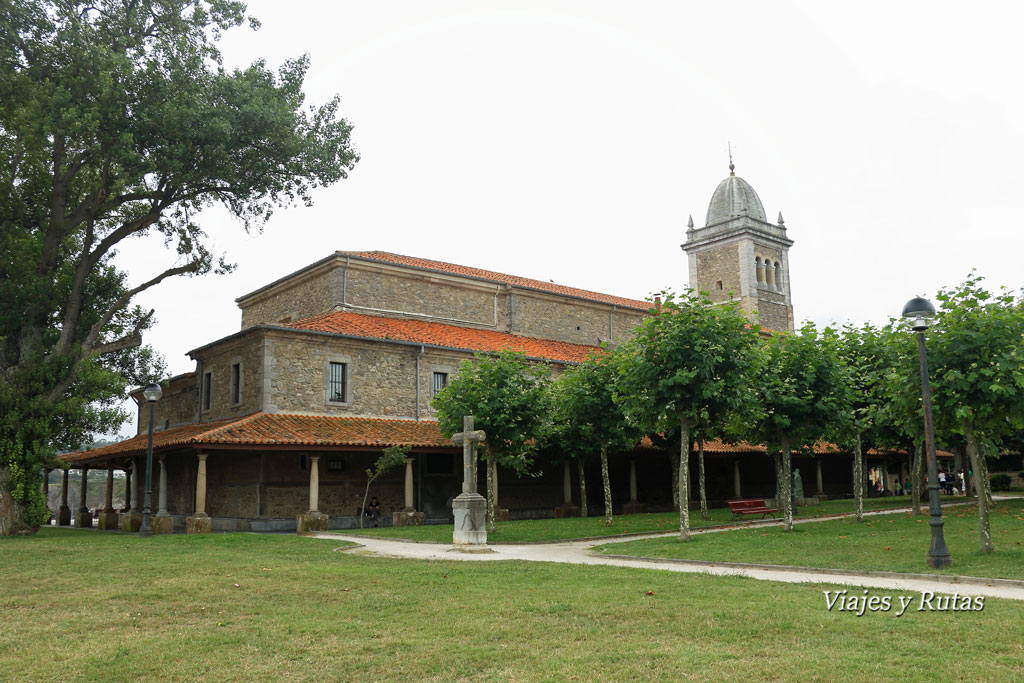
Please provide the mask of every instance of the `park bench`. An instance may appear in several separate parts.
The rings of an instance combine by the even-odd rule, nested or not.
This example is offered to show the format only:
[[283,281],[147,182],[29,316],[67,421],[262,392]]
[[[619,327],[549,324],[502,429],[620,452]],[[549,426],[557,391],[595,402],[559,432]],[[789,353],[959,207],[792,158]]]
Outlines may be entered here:
[[779,511],[777,508],[767,508],[765,499],[761,498],[747,499],[726,501],[733,515],[733,519],[741,519],[748,514],[760,514],[763,518],[767,515],[775,516],[775,513]]

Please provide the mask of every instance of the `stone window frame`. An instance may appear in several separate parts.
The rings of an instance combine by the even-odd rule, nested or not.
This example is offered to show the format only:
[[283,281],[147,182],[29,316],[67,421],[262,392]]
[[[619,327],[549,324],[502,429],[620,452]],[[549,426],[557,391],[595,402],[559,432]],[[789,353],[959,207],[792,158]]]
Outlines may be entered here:
[[212,408],[212,397],[213,385],[212,383],[213,373],[212,369],[204,372],[203,374],[201,390],[203,395],[202,402],[203,410],[208,411]]
[[[241,356],[235,356],[229,359],[229,389],[228,398],[229,406],[233,408],[244,404],[244,364]],[[238,375],[237,388],[234,384],[234,369],[236,365],[238,368]],[[238,397],[237,401],[233,400],[236,389]]]
[[454,379],[456,367],[452,365],[442,364],[431,364],[428,369],[430,381],[428,387],[428,391],[427,410],[431,412],[436,412],[430,404],[436,394],[433,391],[433,379],[435,373],[443,373],[447,374],[447,380],[446,387]]
[[[350,407],[353,403],[354,365],[351,356],[344,354],[331,353],[326,355],[324,361],[324,401],[325,405]],[[345,365],[345,401],[340,401],[331,400],[330,393],[330,372],[332,363],[341,363]]]

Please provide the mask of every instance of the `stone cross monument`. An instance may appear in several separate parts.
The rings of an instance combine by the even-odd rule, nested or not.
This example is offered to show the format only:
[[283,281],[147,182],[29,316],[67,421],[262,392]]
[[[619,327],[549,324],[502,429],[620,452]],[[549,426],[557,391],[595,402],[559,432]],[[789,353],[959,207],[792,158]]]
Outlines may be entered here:
[[452,440],[463,445],[464,469],[464,477],[462,493],[453,500],[454,525],[453,542],[454,549],[466,552],[474,552],[487,551],[486,514],[486,499],[476,492],[475,445],[487,439],[483,430],[474,431],[474,416],[464,416],[464,430],[453,435]]

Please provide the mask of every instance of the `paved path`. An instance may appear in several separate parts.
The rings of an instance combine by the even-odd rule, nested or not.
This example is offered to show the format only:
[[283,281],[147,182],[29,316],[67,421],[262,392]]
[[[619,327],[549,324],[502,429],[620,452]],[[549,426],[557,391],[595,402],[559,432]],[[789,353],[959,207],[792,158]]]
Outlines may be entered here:
[[[607,539],[538,544],[503,544],[489,546],[490,553],[466,553],[453,550],[451,545],[407,542],[360,535],[348,535],[333,532],[313,535],[319,538],[349,540],[362,546],[348,552],[384,557],[447,561],[491,561],[512,560],[612,566],[719,575],[744,576],[756,579],[795,583],[818,583],[919,592],[930,591],[938,594],[983,595],[989,597],[1024,600],[1024,583],[993,579],[985,582],[955,582],[919,575],[888,574],[884,576],[790,567],[743,566],[650,559],[627,559],[603,556],[592,551],[593,546],[640,539],[663,537],[667,533],[662,533]],[[693,530],[694,534],[724,532],[738,527],[726,529]],[[880,510],[865,514],[890,514],[906,510]],[[797,523],[812,523],[823,519],[799,519]]]

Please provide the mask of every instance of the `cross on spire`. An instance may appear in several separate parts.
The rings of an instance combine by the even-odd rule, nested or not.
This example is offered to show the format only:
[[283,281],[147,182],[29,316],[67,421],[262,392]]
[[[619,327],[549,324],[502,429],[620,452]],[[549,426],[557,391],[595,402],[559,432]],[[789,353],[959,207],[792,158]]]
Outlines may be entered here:
[[731,146],[731,140],[728,140],[727,143],[728,147],[729,163],[730,175],[734,175],[734,171],[735,167],[733,162]]

